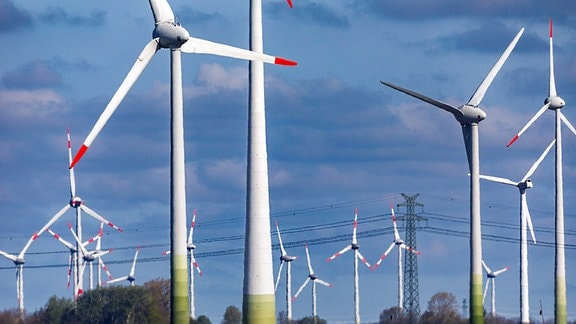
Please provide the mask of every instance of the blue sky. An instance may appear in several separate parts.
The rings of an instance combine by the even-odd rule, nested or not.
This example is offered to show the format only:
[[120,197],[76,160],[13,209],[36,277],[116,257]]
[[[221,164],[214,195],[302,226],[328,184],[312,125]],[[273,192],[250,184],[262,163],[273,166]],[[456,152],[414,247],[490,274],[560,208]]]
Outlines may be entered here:
[[[359,209],[359,225],[361,252],[374,264],[392,239],[389,205],[405,202],[400,193],[417,194],[429,226],[418,231],[420,303],[423,312],[430,296],[439,291],[453,292],[460,301],[468,296],[469,251],[468,244],[468,172],[461,131],[452,116],[381,85],[379,79],[392,82],[455,105],[465,103],[521,26],[527,29],[481,103],[489,117],[480,124],[481,173],[520,180],[553,137],[553,115],[548,111],[512,148],[504,145],[537,112],[548,92],[548,19],[553,17],[557,92],[568,102],[563,112],[573,123],[576,80],[574,1],[524,1],[488,2],[347,0],[343,1],[295,1],[291,10],[283,0],[264,2],[264,51],[300,62],[297,68],[266,66],[266,96],[272,225],[278,219],[289,254],[300,256],[293,264],[293,292],[307,276],[303,243],[311,240],[310,251],[315,271],[334,288],[318,288],[318,314],[332,322],[353,321],[353,283],[351,254],[326,264],[325,260],[350,240],[355,207]],[[66,130],[70,129],[75,153],[152,33],[153,21],[147,1],[113,2],[28,1],[24,3],[0,0],[0,39],[3,43],[0,73],[0,216],[2,223],[0,250],[18,253],[28,238],[69,201]],[[196,312],[220,321],[227,305],[241,306],[247,127],[247,62],[205,55],[187,55],[183,58],[188,210],[198,209],[195,237],[198,261],[205,275],[196,280]],[[76,169],[77,192],[88,206],[125,229],[122,235],[107,229],[102,245],[115,250],[104,258],[115,278],[127,273],[136,246],[142,246],[136,271],[137,283],[169,275],[169,262],[160,255],[169,245],[169,58],[166,50],[156,55]],[[508,317],[519,316],[519,202],[517,189],[482,182],[483,256],[492,268],[510,266],[512,270],[497,278],[497,312]],[[553,157],[548,156],[533,177],[534,187],[527,195],[539,245],[529,245],[531,316],[536,317],[541,299],[546,317],[553,315],[554,234],[554,204]],[[214,0],[202,2],[170,1],[176,15],[192,36],[248,48],[248,2]],[[29,312],[44,305],[50,295],[72,296],[65,283],[68,251],[46,233],[26,253],[25,304]],[[576,138],[564,128],[564,159],[568,302],[569,318],[576,319],[575,250],[575,158]],[[375,272],[360,267],[361,319],[376,320],[380,311],[396,304],[396,257],[386,260]],[[17,307],[13,264],[7,259],[0,263],[0,306]],[[295,319],[312,314],[309,289],[293,305]],[[74,219],[72,211],[51,228],[71,241],[66,224]],[[96,232],[99,224],[86,216],[83,229]],[[278,291],[277,312],[285,309],[283,288]],[[280,252],[274,248],[275,270]]]

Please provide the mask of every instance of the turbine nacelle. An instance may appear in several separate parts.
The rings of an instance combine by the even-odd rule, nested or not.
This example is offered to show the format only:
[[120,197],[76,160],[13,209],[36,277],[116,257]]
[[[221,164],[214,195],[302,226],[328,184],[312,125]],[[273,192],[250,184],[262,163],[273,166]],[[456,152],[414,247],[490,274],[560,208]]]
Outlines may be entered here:
[[522,190],[529,189],[533,187],[533,183],[532,183],[531,179],[528,179],[523,182],[521,182],[518,184],[518,188]]
[[358,245],[360,244],[354,243],[351,244],[351,249],[354,250],[358,250],[360,246]]
[[309,273],[309,278],[313,281],[319,278],[318,277],[318,276],[313,273],[311,273],[310,275]]
[[290,262],[296,259],[297,258],[296,256],[282,255],[280,258],[281,261]]
[[561,97],[557,96],[550,96],[545,99],[544,103],[549,105],[548,109],[553,110],[560,109],[564,107],[565,106],[565,102]]
[[187,244],[187,248],[190,252],[190,250],[194,250],[196,247],[193,243],[189,243]]
[[153,38],[158,38],[159,45],[163,48],[167,48],[174,49],[179,48],[185,43],[189,40],[190,36],[189,32],[183,27],[179,24],[171,22],[164,22],[156,26],[153,32]]
[[13,261],[16,266],[23,265],[25,263],[25,259],[22,257],[16,257]]
[[458,109],[461,111],[462,115],[455,117],[462,124],[470,124],[477,123],[483,120],[487,117],[486,113],[481,109],[476,106],[465,104]]
[[398,245],[403,245],[404,243],[405,242],[401,239],[397,239],[399,240],[394,240],[395,245],[400,246]]

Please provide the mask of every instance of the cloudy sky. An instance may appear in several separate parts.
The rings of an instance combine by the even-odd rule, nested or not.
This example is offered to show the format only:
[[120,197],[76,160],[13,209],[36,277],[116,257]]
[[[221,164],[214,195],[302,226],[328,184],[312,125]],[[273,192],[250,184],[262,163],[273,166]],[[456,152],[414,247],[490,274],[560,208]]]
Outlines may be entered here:
[[[537,112],[548,93],[548,20],[553,17],[557,92],[568,102],[563,112],[573,123],[576,81],[576,22],[574,1],[461,1],[295,0],[292,10],[281,0],[264,0],[264,51],[300,62],[297,67],[266,66],[266,92],[271,218],[278,221],[289,253],[300,257],[293,263],[293,292],[307,276],[304,245],[308,240],[315,272],[335,287],[318,289],[318,313],[331,322],[353,321],[353,256],[346,254],[328,264],[325,259],[350,242],[355,207],[359,209],[359,241],[362,253],[374,264],[392,239],[389,205],[405,202],[401,194],[418,195],[418,214],[425,218],[418,231],[420,306],[423,312],[431,295],[442,290],[454,293],[460,302],[468,296],[469,269],[468,218],[468,170],[460,127],[451,115],[380,85],[380,79],[393,82],[457,106],[465,103],[516,33],[524,26],[526,31],[481,103],[488,116],[480,125],[481,173],[520,180],[553,137],[553,114],[548,112],[510,149],[504,145]],[[103,1],[93,2],[0,0],[0,38],[2,42],[0,74],[0,250],[18,254],[31,234],[69,202],[69,191],[66,128],[71,130],[73,150],[77,150],[145,44],[150,40],[154,22],[147,1]],[[188,210],[198,209],[195,236],[197,259],[205,275],[196,279],[196,312],[219,322],[228,304],[241,307],[247,135],[247,62],[205,55],[183,56]],[[106,228],[102,246],[115,250],[104,259],[115,278],[127,274],[136,246],[142,247],[136,271],[137,283],[169,276],[169,261],[161,255],[169,246],[169,51],[162,51],[156,55],[76,169],[77,194],[93,209],[125,229],[122,234]],[[497,312],[507,317],[519,317],[519,202],[517,189],[482,182],[483,257],[493,269],[510,265],[511,270],[497,278]],[[541,300],[545,317],[553,314],[554,254],[554,168],[551,154],[532,177],[535,186],[527,195],[539,244],[529,246],[531,315],[536,318]],[[248,44],[248,1],[171,1],[174,12],[192,36],[246,48]],[[73,296],[66,286],[68,250],[46,233],[28,250],[24,274],[25,305],[29,312],[42,307],[51,295]],[[576,137],[565,128],[564,153],[568,304],[569,318],[576,319],[575,230]],[[395,306],[397,269],[394,256],[373,271],[360,267],[361,317],[367,321],[376,320],[383,309]],[[0,306],[17,307],[13,264],[5,258],[0,265]],[[292,305],[295,319],[311,315],[310,287]],[[51,228],[72,242],[66,224],[75,220],[71,210]],[[85,216],[84,235],[97,231],[98,223]],[[284,288],[278,290],[277,311],[285,310]],[[277,238],[273,235],[275,272],[278,266]]]

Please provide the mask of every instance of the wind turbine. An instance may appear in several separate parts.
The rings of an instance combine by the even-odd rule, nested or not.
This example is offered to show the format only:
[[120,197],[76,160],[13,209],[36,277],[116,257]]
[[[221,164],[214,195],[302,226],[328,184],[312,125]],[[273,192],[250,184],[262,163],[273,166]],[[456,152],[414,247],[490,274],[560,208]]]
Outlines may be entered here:
[[353,228],[352,243],[348,245],[343,249],[339,251],[327,259],[327,263],[333,260],[337,257],[341,255],[350,250],[354,250],[354,289],[355,319],[355,323],[360,323],[360,316],[359,307],[360,303],[359,298],[359,285],[358,264],[358,260],[361,260],[364,265],[366,265],[371,270],[371,266],[365,258],[361,254],[359,250],[359,245],[357,242],[356,234],[357,232],[357,222],[358,210],[356,207]]
[[332,287],[332,284],[319,279],[317,275],[315,274],[311,264],[309,253],[308,244],[305,244],[305,248],[306,252],[308,268],[309,273],[307,278],[304,282],[300,287],[292,299],[294,301],[302,291],[309,282],[312,281],[312,311],[313,319],[316,320],[317,316],[317,310],[316,306],[317,302],[316,283],[318,283],[328,287]]
[[[92,265],[94,261],[111,252],[111,249],[105,250],[94,250],[88,251],[85,247],[85,245],[81,243],[71,224],[68,222],[68,226],[72,234],[76,241],[77,245],[80,249],[80,253],[82,257],[82,262],[78,278],[79,278],[79,283],[78,287],[77,296],[81,295],[83,292],[83,287],[82,282],[83,278],[83,274],[87,263],[89,266],[89,289],[92,290],[93,288],[93,269]],[[102,236],[102,232],[99,232],[98,236],[88,241],[87,243],[91,243],[97,239]]]
[[288,255],[283,245],[279,228],[277,220],[275,224],[281,252],[280,260],[280,264],[274,289],[276,293],[280,278],[282,269],[284,264],[286,263],[286,294],[287,320],[290,321],[292,320],[292,306],[291,302],[292,298],[291,287],[291,262],[295,260],[298,257]]
[[[70,165],[71,168],[80,160],[94,140],[150,61],[156,52],[163,48],[170,49],[171,55],[171,203],[171,322],[183,323],[189,320],[189,313],[187,284],[186,245],[186,220],[185,161],[184,142],[182,78],[181,63],[181,52],[188,53],[211,54],[249,60],[254,60],[283,65],[296,65],[296,63],[285,59],[191,37],[188,31],[177,22],[173,12],[167,0],[149,0],[155,22],[155,27],[152,34],[153,38],[144,48],[135,63],[99,118]],[[252,250],[247,247],[246,251]],[[273,293],[271,295],[273,304]]]
[[391,206],[391,210],[394,233],[394,239],[386,251],[382,255],[378,261],[372,268],[374,269],[378,268],[380,264],[387,256],[392,250],[395,246],[398,247],[398,308],[402,311],[403,305],[403,280],[402,257],[402,249],[415,254],[419,255],[422,253],[411,247],[407,246],[401,238],[397,229],[395,213],[393,207]]
[[138,255],[140,250],[140,247],[138,246],[134,256],[133,262],[130,271],[128,275],[124,276],[105,282],[105,284],[109,284],[118,282],[126,280],[130,283],[131,287],[135,285],[135,268],[137,260]]
[[485,263],[482,259],[482,264],[486,272],[487,279],[483,296],[483,303],[487,294],[488,286],[491,285],[491,317],[495,317],[496,313],[495,300],[496,291],[495,293],[495,278],[502,273],[510,269],[508,268],[510,267],[506,267],[496,271],[492,271]]
[[[75,173],[73,168],[69,168],[70,199],[69,202],[48,221],[40,230],[36,232],[35,236],[38,237],[47,230],[71,208],[76,209],[76,232],[80,242],[82,241],[82,210],[90,216],[102,223],[106,224],[115,229],[123,233],[123,229],[117,226],[88,207],[82,199],[76,195],[76,188]],[[69,162],[70,164],[72,160],[70,132],[68,128],[67,133],[67,141]],[[83,290],[82,283],[83,281],[81,276],[78,276],[75,282],[75,292]],[[76,257],[75,272],[78,275],[80,274],[81,262],[80,258]],[[76,251],[81,249],[76,245]]]
[[510,54],[523,33],[524,27],[518,33],[492,68],[468,101],[458,108],[388,82],[381,81],[382,84],[421,100],[452,114],[461,125],[465,144],[470,173],[470,258],[471,262],[470,277],[470,319],[472,323],[483,323],[482,286],[482,271],[481,260],[482,256],[481,233],[480,198],[479,169],[479,141],[478,126],[480,122],[486,118],[486,113],[478,107],[490,85]]
[[32,242],[38,238],[38,234],[34,233],[27,242],[23,248],[18,255],[11,254],[0,250],[0,254],[13,262],[16,268],[16,282],[17,296],[18,306],[20,314],[21,320],[24,316],[24,307],[23,272],[23,266],[25,262],[24,256],[26,252],[29,248]]
[[536,241],[531,218],[526,198],[526,190],[534,187],[530,178],[555,143],[554,139],[539,158],[532,166],[523,178],[519,182],[515,182],[509,179],[484,175],[480,175],[480,178],[499,183],[514,186],[518,188],[520,193],[520,224],[521,222],[520,235],[521,240],[520,249],[520,282],[521,292],[520,303],[521,323],[530,323],[529,312],[528,265],[527,238],[527,228],[529,229],[534,243],[536,243]]
[[[270,211],[266,127],[264,80],[264,63],[252,60],[249,64],[249,97],[248,128],[246,204],[245,241],[243,291],[242,312],[245,323],[260,322],[267,322],[272,323],[276,321],[273,266],[270,230]],[[250,50],[259,53],[263,53],[262,0],[250,0]],[[288,0],[288,5],[292,8],[292,0]]]
[[567,320],[567,314],[565,260],[564,214],[563,183],[562,143],[561,128],[562,122],[576,135],[576,130],[569,120],[564,116],[560,110],[565,106],[565,102],[557,93],[554,74],[553,39],[552,19],[549,20],[549,44],[550,62],[548,97],[545,99],[544,104],[520,131],[506,146],[509,147],[547,110],[555,111],[555,137],[556,143],[555,160],[555,181],[556,185],[555,204],[555,245],[556,249],[555,258],[555,319],[556,323],[565,323]]
[[[102,283],[101,270],[105,271],[107,275],[109,280],[112,280],[112,276],[108,268],[103,261],[101,257],[98,257],[97,278],[97,287],[101,287]],[[101,250],[102,236],[103,238],[103,223],[100,223],[100,233],[102,233],[102,235],[99,235],[96,242],[96,250],[99,251]]]

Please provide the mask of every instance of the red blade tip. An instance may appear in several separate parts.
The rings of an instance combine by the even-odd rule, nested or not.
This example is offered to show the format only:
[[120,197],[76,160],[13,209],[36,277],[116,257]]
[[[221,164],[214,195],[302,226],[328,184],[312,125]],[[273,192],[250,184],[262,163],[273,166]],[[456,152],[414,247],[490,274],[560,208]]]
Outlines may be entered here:
[[72,162],[69,168],[72,169],[82,157],[86,152],[88,148],[89,147],[83,144],[77,153]]
[[506,146],[509,147],[520,137],[517,135],[515,136],[514,136]]
[[297,62],[293,61],[278,57],[276,57],[275,60],[274,64],[288,66],[296,66],[297,64]]
[[287,0],[287,2],[290,8],[293,8],[293,4],[291,0]]

